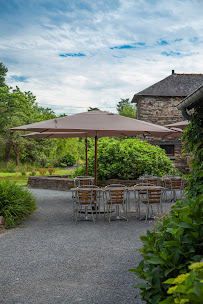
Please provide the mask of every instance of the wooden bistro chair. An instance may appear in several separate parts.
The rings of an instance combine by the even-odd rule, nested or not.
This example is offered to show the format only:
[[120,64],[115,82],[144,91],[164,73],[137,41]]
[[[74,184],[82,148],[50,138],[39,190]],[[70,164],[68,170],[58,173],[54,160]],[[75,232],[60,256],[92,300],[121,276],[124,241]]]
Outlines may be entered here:
[[159,184],[159,178],[157,177],[147,177],[143,179],[143,183],[147,184],[149,186],[158,186]]
[[102,190],[99,186],[93,185],[89,184],[91,185],[85,185],[77,187],[79,188],[88,189],[92,189],[94,196],[94,204],[93,209],[97,210],[96,209],[96,207],[99,212],[100,215],[100,204],[103,199],[103,195]]
[[184,193],[184,180],[180,177],[173,177],[171,178],[171,182],[172,198],[173,200],[177,200],[177,191],[180,191],[181,197]]
[[[75,192],[74,200],[73,203],[75,223],[76,221],[77,223],[78,219],[83,220],[89,220],[88,214],[88,210],[90,210],[92,217],[93,222],[95,222],[94,213],[94,194],[92,189],[84,188],[78,188]],[[84,216],[81,215],[84,213]]]
[[93,185],[94,181],[94,178],[87,176],[80,176],[82,177],[78,176],[80,177],[76,177],[74,180],[75,187],[87,185]]
[[[114,219],[126,219],[128,222],[128,214],[127,197],[127,193],[126,189],[122,186],[123,187],[106,187],[105,191],[106,199],[105,204],[107,211],[107,218],[110,224],[111,219],[113,218],[112,215],[113,209],[115,206],[116,210],[116,217],[115,215]],[[123,210],[123,214],[121,217],[120,210],[121,206]],[[104,210],[104,218],[105,216],[105,208]]]
[[156,189],[150,188],[152,189],[147,189],[147,193],[146,197],[144,196],[140,196],[140,193],[139,195],[140,197],[139,202],[141,202],[146,205],[146,211],[145,224],[146,222],[148,217],[150,217],[150,206],[151,208],[152,214],[153,212],[152,205],[156,204],[157,205],[158,213],[159,211],[159,205],[162,213],[163,212],[162,207],[162,196],[163,194],[162,189],[156,188],[158,189]]
[[168,191],[170,195],[169,198],[170,196],[169,200],[172,200],[173,195],[172,188],[171,178],[167,177],[163,179],[164,193],[164,200],[166,200],[167,202],[168,198],[167,192],[168,194]]

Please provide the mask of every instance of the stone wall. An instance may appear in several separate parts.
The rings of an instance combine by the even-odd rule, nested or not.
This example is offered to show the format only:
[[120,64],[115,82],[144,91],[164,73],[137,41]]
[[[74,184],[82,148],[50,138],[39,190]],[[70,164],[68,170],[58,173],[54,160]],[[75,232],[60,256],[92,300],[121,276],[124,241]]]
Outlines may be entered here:
[[[66,178],[65,179],[63,175],[61,176],[30,176],[29,175],[28,184],[30,188],[47,189],[56,190],[67,191],[74,187],[74,180],[72,179]],[[137,181],[139,180],[127,180],[109,179],[111,180],[106,180],[102,182],[101,182],[99,186],[104,187],[107,185],[112,184],[123,184],[127,186],[132,186],[139,182]]]
[[74,183],[73,179],[70,179],[61,175],[63,176],[29,176],[28,183],[29,187],[33,188],[48,189],[56,190],[67,191],[74,187]]
[[[140,96],[137,105],[137,118],[145,121],[164,126],[165,125],[177,122],[184,120],[181,111],[176,107],[182,98],[176,97],[144,96]],[[182,144],[180,138],[167,138],[161,139],[163,138],[146,137],[146,139],[150,144],[157,145],[174,145],[174,156],[168,156],[174,163],[177,169],[184,173],[188,173],[189,169],[187,160],[187,156],[183,157],[181,152],[182,150]]]
[[141,97],[137,104],[137,117],[138,119],[157,124],[164,126],[165,125],[184,120],[184,119],[180,110],[178,110],[176,106],[180,102],[181,98],[175,97],[162,97],[156,96],[158,97],[148,96],[145,96]]

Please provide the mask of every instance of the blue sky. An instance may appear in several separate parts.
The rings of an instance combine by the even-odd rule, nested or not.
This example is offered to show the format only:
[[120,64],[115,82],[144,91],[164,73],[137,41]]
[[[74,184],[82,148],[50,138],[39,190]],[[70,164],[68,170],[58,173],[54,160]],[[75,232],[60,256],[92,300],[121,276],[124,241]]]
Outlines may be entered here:
[[18,86],[24,91],[31,91],[36,97],[39,105],[52,108],[57,114],[65,113],[70,114],[86,111],[89,106],[116,112],[116,105],[122,97],[132,99],[134,94],[170,75],[173,69],[177,73],[203,73],[203,0],[110,0],[18,0],[0,0],[0,61],[6,65],[9,71],[6,80],[8,85],[13,87]]

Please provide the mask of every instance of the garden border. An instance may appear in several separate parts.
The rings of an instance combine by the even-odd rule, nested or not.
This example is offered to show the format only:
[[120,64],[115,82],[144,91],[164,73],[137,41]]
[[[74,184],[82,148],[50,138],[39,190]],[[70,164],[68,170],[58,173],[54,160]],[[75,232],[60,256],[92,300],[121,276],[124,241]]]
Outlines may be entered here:
[[[28,181],[28,185],[30,188],[34,188],[47,189],[56,190],[67,191],[74,187],[74,180],[69,177],[72,175],[53,175],[51,176],[29,176]],[[119,184],[117,183],[123,184],[127,186],[132,186],[134,185],[139,181],[135,180],[126,180],[111,179],[100,182],[100,186],[105,186],[111,184]]]

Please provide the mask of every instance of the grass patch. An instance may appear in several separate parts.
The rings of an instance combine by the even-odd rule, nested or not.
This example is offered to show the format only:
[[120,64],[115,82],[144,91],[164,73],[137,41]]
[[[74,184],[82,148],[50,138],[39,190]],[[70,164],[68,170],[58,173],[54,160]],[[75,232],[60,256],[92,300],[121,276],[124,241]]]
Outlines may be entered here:
[[[11,172],[0,172],[0,181],[15,181],[17,184],[18,185],[26,186],[28,183],[28,177],[30,176],[31,172],[32,171],[24,173],[27,174],[23,176],[21,172],[9,173]],[[70,175],[75,171],[73,170],[66,170],[59,168],[55,168],[55,173],[52,175]],[[43,176],[49,176],[49,173],[47,167],[46,170],[46,174]],[[41,176],[41,175],[37,169],[36,172],[36,176]]]

